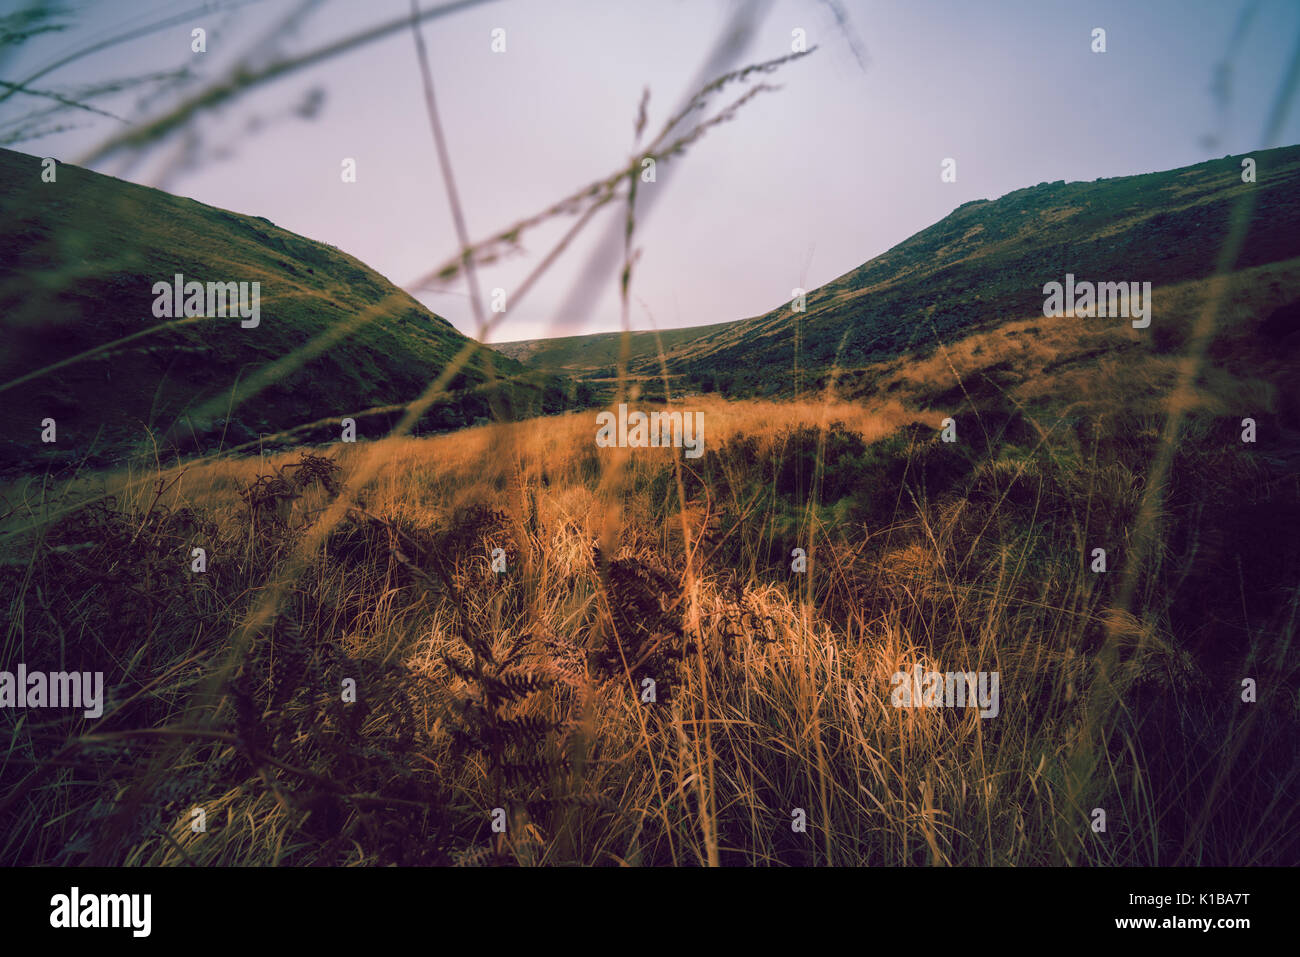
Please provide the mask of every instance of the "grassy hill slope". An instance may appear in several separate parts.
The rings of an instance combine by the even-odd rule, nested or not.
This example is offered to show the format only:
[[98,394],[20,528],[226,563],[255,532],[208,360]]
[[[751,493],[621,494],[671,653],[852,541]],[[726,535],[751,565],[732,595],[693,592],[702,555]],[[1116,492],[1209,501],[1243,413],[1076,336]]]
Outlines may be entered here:
[[[29,468],[51,459],[109,463],[152,448],[155,440],[192,449],[232,445],[309,423],[407,402],[417,397],[469,340],[365,264],[331,246],[293,234],[260,217],[240,215],[71,166],[58,166],[56,182],[43,183],[38,158],[0,149],[0,315],[6,344],[0,364],[0,385],[96,349],[94,354],[9,387],[3,394],[1,464]],[[219,317],[186,321],[153,317],[154,282],[171,282],[177,272],[190,282],[261,282],[260,323],[243,329],[239,318]],[[490,379],[489,363],[498,375],[519,376],[523,367],[503,356],[479,349],[451,384],[468,391]],[[253,393],[232,404],[233,389],[259,385],[257,375],[325,334],[333,340],[298,368],[277,367]],[[488,413],[485,402],[440,416],[448,424]],[[526,391],[556,390],[556,382],[533,374],[515,384]],[[40,443],[40,422],[48,416],[57,422],[57,443]]]
[[[806,313],[794,314],[786,301],[764,315],[675,333],[664,358],[670,374],[687,384],[716,381],[720,390],[736,395],[789,393],[796,388],[796,368],[804,385],[832,371],[860,368],[1015,318],[1042,315],[1043,285],[1073,272],[1078,280],[1152,282],[1154,289],[1205,277],[1213,271],[1237,200],[1248,190],[1258,191],[1238,270],[1284,261],[1300,255],[1300,146],[1251,153],[1257,164],[1257,183],[1242,183],[1240,155],[1170,171],[1073,183],[1059,181],[1017,190],[993,201],[975,200],[872,260],[808,294]],[[616,355],[618,333],[523,344],[529,349],[502,350],[540,368],[579,368],[587,354]],[[634,377],[658,377],[662,363],[650,333],[632,336],[630,369]],[[1152,336],[1167,319],[1156,292]]]
[[[560,371],[577,376],[613,376],[618,361],[624,337],[621,332],[508,342],[491,345],[497,352],[538,369]],[[668,351],[722,330],[732,323],[721,323],[712,325],[652,331],[634,331],[627,336],[630,359],[656,359],[661,349]]]
[[[917,344],[934,344],[1007,319],[1042,315],[1043,285],[1073,272],[1079,280],[1152,282],[1155,288],[1207,276],[1213,271],[1237,200],[1250,189],[1258,195],[1237,269],[1248,268],[1300,256],[1300,146],[1256,152],[1258,182],[1242,183],[1240,156],[1170,171],[1076,183],[1045,183],[1010,193],[998,200],[969,202],[935,225],[808,295],[806,314],[794,315],[787,302],[765,315],[731,324],[717,334],[681,346],[666,357],[674,372],[729,374],[743,387],[775,382],[774,392],[792,386],[795,364],[815,374],[834,367],[851,368],[896,355]],[[1152,327],[1164,321],[1157,292]],[[796,356],[796,320],[801,353]],[[649,370],[649,361],[633,366]]]

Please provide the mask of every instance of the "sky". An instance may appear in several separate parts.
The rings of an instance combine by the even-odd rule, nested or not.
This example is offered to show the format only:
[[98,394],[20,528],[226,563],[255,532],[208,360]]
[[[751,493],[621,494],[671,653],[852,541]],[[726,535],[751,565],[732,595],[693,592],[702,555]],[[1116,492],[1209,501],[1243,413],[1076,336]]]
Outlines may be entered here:
[[[1051,180],[1087,180],[1167,169],[1262,148],[1261,134],[1300,37],[1300,5],[1292,0],[989,0],[772,0],[755,4],[754,28],[734,67],[787,55],[799,29],[815,52],[761,78],[781,89],[762,93],[639,186],[629,321],[632,329],[692,326],[757,316],[858,266],[967,203]],[[483,239],[636,159],[636,110],[648,88],[648,140],[700,84],[719,36],[738,8],[731,0],[493,0],[431,20],[422,26],[452,170],[470,238]],[[313,66],[292,72],[210,112],[148,152],[111,156],[91,168],[223,208],[267,218],[283,228],[339,247],[403,287],[457,254],[458,240],[429,123],[413,32],[406,28]],[[0,63],[0,77],[17,83],[71,52],[179,14],[176,25],[75,60],[33,81],[34,88],[77,95],[89,84],[189,67],[197,78],[186,94],[223,76],[240,60],[256,65],[309,51],[410,13],[410,0],[170,0],[106,0],[66,5],[68,29],[33,38]],[[479,272],[484,298],[503,288],[506,309],[489,342],[619,330],[619,284],[625,203],[603,209],[524,298],[511,296],[574,220],[564,217],[523,235],[521,252]],[[177,103],[176,94],[146,86],[91,100],[114,118],[80,111],[62,118],[71,128],[10,147],[70,163],[89,156],[97,145]],[[466,285],[461,281],[416,296],[470,336],[478,331]],[[47,102],[19,94],[0,104],[0,136],[7,121]],[[1292,109],[1274,146],[1300,142],[1300,109]],[[710,101],[709,116],[747,90],[739,84]],[[1229,99],[1216,98],[1213,82],[1226,61]],[[190,49],[194,27],[206,29],[206,53]],[[356,182],[342,182],[342,159],[356,160]],[[941,181],[941,163],[956,159],[956,182]],[[1106,53],[1092,52],[1094,29],[1105,29]],[[199,164],[179,162],[194,135]],[[299,8],[307,11],[289,31],[277,27]],[[25,0],[0,0],[4,14],[28,5]],[[505,30],[505,52],[491,50],[497,29]]]

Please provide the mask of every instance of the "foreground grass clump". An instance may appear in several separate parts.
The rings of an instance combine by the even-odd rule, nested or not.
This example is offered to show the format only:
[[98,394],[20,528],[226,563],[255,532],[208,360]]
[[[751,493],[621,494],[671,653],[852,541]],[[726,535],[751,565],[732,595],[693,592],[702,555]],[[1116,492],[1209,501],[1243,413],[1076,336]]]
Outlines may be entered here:
[[[1191,419],[1149,554],[1135,555],[1148,427],[1131,414],[1099,412],[1066,428],[1039,428],[1033,413],[993,403],[974,408],[980,439],[953,446],[900,409],[705,400],[708,454],[692,463],[663,450],[594,450],[592,415],[475,429],[458,435],[51,485],[9,489],[6,661],[106,672],[104,717],[7,709],[0,860],[60,864],[1277,864],[1296,860],[1294,655],[1288,651],[1295,565],[1287,556],[1247,562],[1252,604],[1244,617],[1237,579],[1221,575],[1224,550],[1244,553],[1216,523],[1234,509],[1293,509],[1294,490],[1231,445],[1210,415]],[[891,677],[918,664],[926,670],[1000,673],[1000,711],[894,707]],[[381,454],[386,468],[364,488],[352,485],[364,455]],[[1242,704],[1240,678],[1255,678],[1260,700]],[[1205,615],[1226,623],[1223,646],[1203,627]],[[1092,548],[1107,548],[1108,572],[1090,570]],[[791,572],[791,549],[806,549],[807,572]],[[193,548],[205,549],[206,572],[193,572]],[[1106,831],[1092,830],[1095,808],[1106,811]]]

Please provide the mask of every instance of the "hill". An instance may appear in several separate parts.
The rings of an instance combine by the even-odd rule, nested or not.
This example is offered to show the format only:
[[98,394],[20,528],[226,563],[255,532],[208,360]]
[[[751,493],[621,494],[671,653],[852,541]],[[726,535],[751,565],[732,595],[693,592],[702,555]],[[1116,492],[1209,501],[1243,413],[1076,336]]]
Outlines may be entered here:
[[[490,347],[508,357],[539,369],[560,371],[580,377],[611,377],[615,375],[624,337],[620,332],[516,341],[494,344]],[[651,331],[633,331],[627,337],[630,359],[656,359],[661,350],[668,351],[722,330],[732,323],[720,323],[711,325]]]
[[[378,410],[357,420],[364,438],[398,418],[392,408],[417,397],[471,340],[366,265],[335,247],[296,235],[260,217],[242,215],[68,165],[58,165],[55,182],[44,182],[39,158],[0,149],[0,316],[6,344],[0,368],[4,396],[0,467],[31,468],[54,462],[114,463],[136,454],[228,447],[294,428],[298,439],[323,437],[303,425]],[[489,415],[498,390],[486,386],[494,375],[510,377],[509,404],[519,414],[565,407],[564,382],[530,372],[506,357],[479,348],[449,384],[458,392],[430,412],[431,427],[455,427]],[[204,298],[197,311],[214,310],[224,315],[185,318],[154,285],[172,285],[178,273],[184,283],[244,284],[249,319]],[[41,422],[50,417],[56,422],[56,443],[41,442]]]
[[[1257,201],[1237,269],[1247,269],[1300,256],[1300,146],[1250,153],[1257,165],[1257,182],[1243,183],[1240,155],[1174,170],[1084,182],[1041,183],[998,198],[965,203],[939,222],[806,296],[806,312],[795,314],[787,301],[761,316],[689,330],[678,330],[663,359],[675,380],[736,395],[785,394],[827,382],[828,373],[858,369],[1016,318],[1041,316],[1046,282],[1063,282],[1067,273],[1097,282],[1151,282],[1154,288],[1200,279],[1212,274],[1237,199],[1247,190],[1257,190]],[[504,351],[540,368],[580,368],[583,356],[615,354],[618,334],[557,339],[555,348],[540,343]],[[661,361],[651,334],[633,334],[629,369],[635,378],[661,375]],[[1170,318],[1156,298],[1152,335]]]

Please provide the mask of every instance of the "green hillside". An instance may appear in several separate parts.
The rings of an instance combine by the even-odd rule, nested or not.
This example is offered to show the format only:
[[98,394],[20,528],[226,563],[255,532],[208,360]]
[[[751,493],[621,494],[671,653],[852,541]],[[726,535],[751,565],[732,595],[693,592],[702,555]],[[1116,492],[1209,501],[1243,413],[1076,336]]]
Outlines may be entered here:
[[[0,467],[34,468],[54,460],[114,464],[136,453],[152,456],[153,449],[209,452],[310,423],[411,401],[470,340],[379,274],[337,248],[293,234],[260,217],[240,215],[75,167],[60,164],[55,183],[42,182],[39,158],[0,149],[0,313],[5,342],[0,368],[2,418]],[[495,374],[513,377],[511,409],[523,413],[555,410],[566,402],[560,380],[528,372],[506,357],[479,349],[452,383],[458,393],[430,413],[435,427],[452,428],[491,414],[482,384]],[[191,319],[155,318],[153,286],[179,273],[189,282],[260,282],[260,319],[254,328],[236,316]],[[295,369],[272,365],[315,341],[315,355]],[[48,416],[57,422],[57,443],[40,442],[40,422]],[[13,384],[16,380],[96,348],[93,355]],[[397,416],[383,413],[369,416],[368,437]],[[313,439],[338,432],[334,426],[295,436]],[[254,390],[231,405],[236,388]]]
[[[1151,282],[1155,288],[1212,274],[1238,199],[1249,189],[1258,196],[1237,270],[1300,256],[1300,146],[1251,153],[1257,164],[1257,182],[1243,183],[1240,155],[1170,171],[1073,183],[1059,181],[1017,190],[993,201],[975,200],[872,260],[807,294],[805,313],[794,314],[788,301],[759,317],[675,332],[677,341],[665,344],[668,372],[687,387],[704,384],[734,395],[783,394],[795,389],[797,368],[803,385],[815,384],[833,370],[856,369],[1011,319],[1042,315],[1043,285],[1072,273],[1081,280]],[[584,355],[608,355],[616,336],[575,337],[504,351],[540,368],[580,368]],[[633,377],[660,376],[661,360],[648,333],[633,334],[630,367]],[[1162,322],[1157,291],[1152,327]]]
[[[507,342],[491,345],[497,352],[538,369],[560,371],[577,376],[607,377],[614,375],[625,336],[620,332]],[[721,323],[712,325],[651,331],[634,331],[627,335],[629,361],[657,359],[661,349],[666,352],[721,330],[732,323]]]

